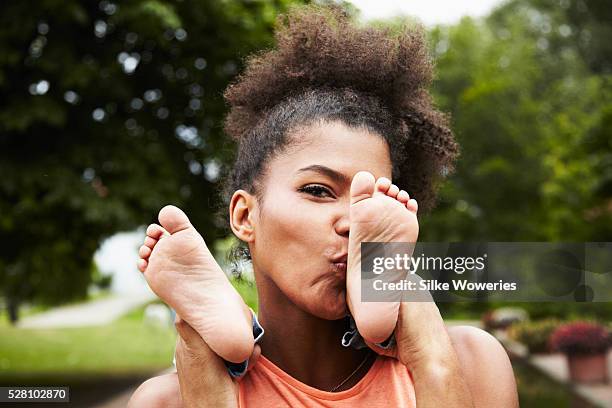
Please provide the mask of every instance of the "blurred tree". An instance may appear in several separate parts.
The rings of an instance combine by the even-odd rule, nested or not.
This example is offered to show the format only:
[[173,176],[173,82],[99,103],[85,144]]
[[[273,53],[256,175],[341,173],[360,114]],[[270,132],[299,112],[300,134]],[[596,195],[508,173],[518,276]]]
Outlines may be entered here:
[[[466,18],[456,25],[435,27],[431,32],[432,49],[436,57],[438,76],[434,85],[438,100],[443,109],[450,111],[462,152],[456,172],[443,188],[439,209],[423,220],[422,235],[424,240],[493,241],[608,241],[612,235],[612,133],[610,113],[612,109],[612,73],[605,68],[610,56],[601,48],[587,47],[571,33],[586,32],[593,43],[610,43],[604,29],[590,29],[594,21],[612,23],[608,9],[596,15],[601,2],[576,0],[516,0],[505,3],[483,21]],[[571,13],[573,9],[590,10],[591,17],[578,19]]]
[[556,30],[552,30],[550,37],[558,39],[557,44],[561,46],[570,43],[577,49],[580,55],[587,65],[594,73],[603,74],[612,74],[612,44],[609,40],[612,36],[612,9],[608,0],[531,0],[534,8],[541,11],[544,17],[549,19]]
[[216,184],[232,151],[220,131],[224,109],[222,91],[240,68],[244,56],[271,43],[274,17],[295,0],[254,1],[228,0],[218,1],[196,0],[173,1],[157,0],[100,1],[48,0],[40,2],[4,1],[0,7],[0,239],[0,292],[6,301],[11,321],[17,320],[19,304],[32,300],[55,303],[84,295],[91,281],[92,255],[103,239],[118,231],[149,223],[162,205],[171,202],[186,207],[194,223],[207,239],[215,240],[217,228],[214,222]]
[[[422,220],[421,239],[428,241],[609,241],[612,236],[612,82],[610,36],[612,21],[609,5],[597,0],[513,0],[504,3],[483,20],[464,19],[456,25],[435,27],[431,32],[431,46],[436,57],[438,76],[433,86],[442,109],[450,111],[462,152],[456,172],[443,187],[439,208]],[[593,310],[610,317],[610,308],[600,304],[536,303],[523,305],[536,313],[568,316],[573,313],[593,315]],[[454,310],[458,305],[440,304],[442,312]],[[482,311],[486,304],[468,304],[469,309]]]

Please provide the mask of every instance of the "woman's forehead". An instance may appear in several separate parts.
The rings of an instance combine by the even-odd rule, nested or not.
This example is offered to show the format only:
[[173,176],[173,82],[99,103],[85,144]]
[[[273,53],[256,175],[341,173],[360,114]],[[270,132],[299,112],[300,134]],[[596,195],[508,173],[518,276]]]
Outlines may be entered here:
[[293,135],[293,147],[286,150],[278,156],[274,167],[286,174],[297,175],[314,166],[329,168],[341,174],[351,176],[361,170],[369,171],[378,176],[391,177],[391,162],[387,143],[381,135],[372,132],[364,128],[352,128],[338,122],[330,122],[316,125],[300,130]]

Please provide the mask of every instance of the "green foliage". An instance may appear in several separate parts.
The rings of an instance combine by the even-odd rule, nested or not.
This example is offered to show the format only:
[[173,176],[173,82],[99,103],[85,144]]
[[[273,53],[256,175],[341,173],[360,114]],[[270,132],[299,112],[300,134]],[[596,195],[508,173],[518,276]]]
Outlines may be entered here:
[[258,296],[256,288],[255,283],[246,279],[242,278],[233,278],[232,283],[234,287],[238,292],[241,296],[247,305],[251,308],[257,313],[258,309]]
[[[596,41],[588,23],[581,27],[557,1],[532,1],[515,0],[506,3],[481,22],[466,18],[456,25],[435,27],[431,32],[432,50],[436,56],[438,76],[434,86],[439,104],[452,115],[454,130],[460,142],[462,153],[455,173],[443,189],[439,208],[423,220],[421,231],[424,240],[541,241],[607,241],[612,234],[611,203],[612,140],[609,115],[612,104],[612,78],[610,70],[595,70],[583,59],[584,45],[569,33],[586,32]],[[569,9],[590,7],[601,2],[562,1]],[[609,57],[602,55],[598,60],[603,61]]]
[[515,324],[510,329],[510,336],[517,341],[527,346],[530,353],[542,353],[550,351],[548,341],[550,336],[555,329],[561,324],[561,320],[554,318],[550,318],[537,321],[528,321]]
[[209,242],[217,238],[217,228],[214,217],[218,179],[232,152],[220,129],[225,106],[221,94],[240,67],[244,56],[270,44],[275,16],[295,0],[278,0],[274,2],[185,0],[180,3],[162,0],[132,0],[118,3],[47,0],[35,3],[16,1],[2,2],[0,18],[0,253],[0,294],[14,313],[22,302],[32,300],[52,304],[84,296],[91,281],[92,256],[104,237],[151,222],[157,211],[168,202],[183,206]]
[[[430,33],[431,48],[436,58],[437,76],[434,85],[437,102],[452,115],[453,127],[462,149],[455,174],[443,185],[439,207],[430,214],[421,218],[421,239],[425,241],[559,241],[564,242],[609,241],[612,235],[612,54],[609,41],[612,19],[609,4],[598,0],[515,0],[506,2],[483,20],[464,19],[456,25],[434,27]],[[529,303],[525,307],[539,316],[596,315],[603,318],[611,317],[609,304]],[[443,308],[451,311],[460,304],[447,304]],[[468,308],[481,311],[482,305],[472,304]]]

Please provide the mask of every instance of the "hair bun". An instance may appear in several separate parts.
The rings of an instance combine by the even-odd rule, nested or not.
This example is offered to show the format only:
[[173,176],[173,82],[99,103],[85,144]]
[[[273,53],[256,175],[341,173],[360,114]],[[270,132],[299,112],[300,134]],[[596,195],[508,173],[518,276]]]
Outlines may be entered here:
[[359,26],[339,6],[326,6],[312,5],[292,8],[288,14],[278,16],[275,36],[277,47],[248,57],[245,71],[229,86],[224,95],[230,109],[226,122],[226,134],[238,141],[246,130],[254,126],[264,112],[288,96],[298,94],[309,88],[350,88],[358,92],[377,96],[387,108],[396,113],[409,109],[414,112],[430,110],[429,98],[415,102],[415,93],[421,93],[430,84],[432,77],[432,67],[422,29],[418,26],[403,26],[396,29]]
[[433,68],[422,27],[403,25],[392,28],[365,26],[355,22],[337,6],[296,6],[277,20],[276,47],[247,58],[245,71],[227,89],[224,95],[230,109],[225,122],[225,132],[234,140],[241,141],[243,136],[258,125],[281,102],[292,96],[304,96],[307,90],[333,90],[342,93],[358,95],[361,102],[373,97],[393,119],[395,133],[401,142],[401,161],[396,163],[399,177],[398,182],[418,200],[420,209],[429,210],[435,203],[437,181],[452,172],[454,161],[458,154],[458,146],[448,124],[448,118],[434,107],[428,88],[431,83]]

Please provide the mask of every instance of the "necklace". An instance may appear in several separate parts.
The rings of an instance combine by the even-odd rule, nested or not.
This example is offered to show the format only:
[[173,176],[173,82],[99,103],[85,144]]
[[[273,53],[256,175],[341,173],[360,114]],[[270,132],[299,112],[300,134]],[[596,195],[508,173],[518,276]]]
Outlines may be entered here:
[[338,389],[353,377],[359,370],[365,364],[369,358],[371,354],[371,350],[370,352],[369,350],[364,359],[351,374],[347,377],[340,383],[328,391],[330,392],[334,392]]

